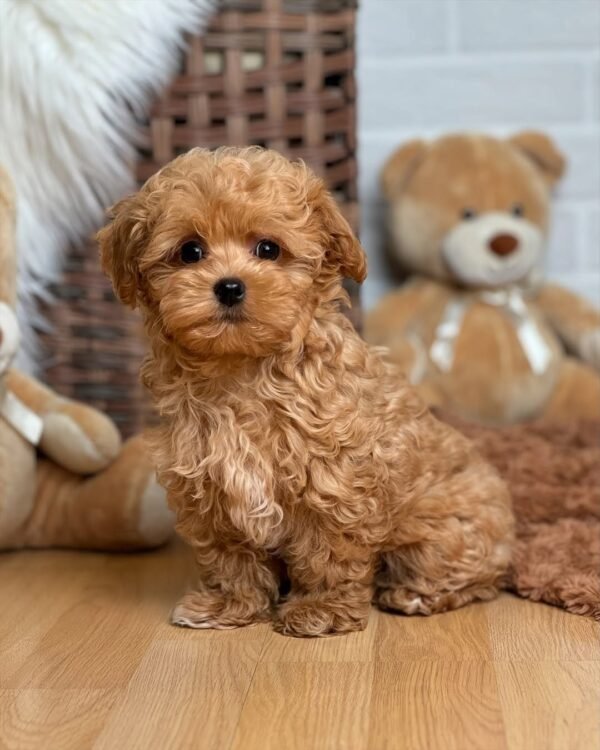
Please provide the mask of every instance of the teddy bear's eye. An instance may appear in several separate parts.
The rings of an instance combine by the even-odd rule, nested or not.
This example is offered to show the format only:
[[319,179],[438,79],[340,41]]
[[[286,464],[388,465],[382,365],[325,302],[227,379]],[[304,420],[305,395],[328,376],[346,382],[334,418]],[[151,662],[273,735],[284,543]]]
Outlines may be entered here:
[[516,203],[512,206],[511,211],[512,215],[516,217],[523,217],[525,212],[523,204],[519,203]]
[[280,248],[278,244],[271,240],[265,239],[261,239],[257,244],[254,250],[254,254],[258,257],[265,260],[276,260],[280,253]]
[[475,218],[476,214],[475,210],[470,208],[464,208],[461,213],[462,220],[463,219],[467,220]]
[[179,254],[181,261],[185,264],[191,264],[198,263],[204,256],[204,249],[201,243],[195,239],[184,243],[179,250]]

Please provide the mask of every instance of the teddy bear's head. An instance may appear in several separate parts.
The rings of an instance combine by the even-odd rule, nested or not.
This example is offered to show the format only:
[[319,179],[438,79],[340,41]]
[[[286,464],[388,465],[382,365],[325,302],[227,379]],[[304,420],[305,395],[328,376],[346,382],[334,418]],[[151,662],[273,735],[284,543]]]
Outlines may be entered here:
[[505,140],[477,134],[450,135],[429,143],[417,140],[404,144],[389,158],[382,171],[382,187],[389,206],[389,228],[393,255],[408,269],[466,286],[491,288],[526,281],[542,257],[547,229],[551,188],[564,172],[564,159],[552,141],[543,133],[523,132]]

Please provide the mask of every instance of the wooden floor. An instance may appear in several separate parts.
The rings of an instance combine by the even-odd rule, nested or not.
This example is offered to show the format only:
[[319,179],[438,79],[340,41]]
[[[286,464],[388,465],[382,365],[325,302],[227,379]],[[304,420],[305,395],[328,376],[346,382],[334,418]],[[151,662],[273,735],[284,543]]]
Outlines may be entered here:
[[593,750],[600,748],[600,626],[592,621],[504,595],[498,601],[427,619],[395,616],[373,611],[369,628],[363,633],[321,640],[295,640],[274,634],[267,625],[226,632],[180,630],[166,624],[169,609],[186,584],[188,553],[176,544],[153,554],[113,556],[62,552],[30,552],[0,554],[0,749],[113,749],[288,750],[434,749]]

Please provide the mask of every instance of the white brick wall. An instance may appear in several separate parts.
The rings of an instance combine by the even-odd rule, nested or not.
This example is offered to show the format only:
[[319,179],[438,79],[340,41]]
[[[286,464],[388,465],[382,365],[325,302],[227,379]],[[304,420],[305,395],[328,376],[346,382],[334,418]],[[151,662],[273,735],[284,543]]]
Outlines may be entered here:
[[402,141],[418,136],[431,137],[452,130],[477,129],[501,136],[523,128],[540,128],[554,137],[569,159],[569,172],[557,191],[548,258],[548,274],[600,304],[600,0],[362,0],[358,28],[359,138],[360,191],[362,206],[362,239],[369,255],[370,273],[363,291],[364,304],[369,308],[393,282],[382,256],[382,207],[377,175],[387,155]]

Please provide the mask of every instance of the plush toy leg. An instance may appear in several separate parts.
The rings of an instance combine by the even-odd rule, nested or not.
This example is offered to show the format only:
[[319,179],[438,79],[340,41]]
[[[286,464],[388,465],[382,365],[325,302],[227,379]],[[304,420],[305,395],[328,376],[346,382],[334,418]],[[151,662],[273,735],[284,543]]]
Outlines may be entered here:
[[26,522],[32,511],[34,501],[35,487],[36,455],[34,449],[23,439],[4,421],[0,418],[0,549],[12,548],[19,545],[18,539]]
[[579,418],[600,419],[600,376],[590,367],[572,358],[567,358],[563,364],[555,390],[544,410],[543,416],[552,419],[575,419]]
[[174,524],[173,515],[167,506],[164,490],[158,486],[142,440],[138,437],[127,442],[116,460],[100,473],[86,478],[74,474],[48,461],[40,461],[38,467],[36,502],[21,544],[31,547],[58,547],[111,550],[130,550],[157,546],[165,542],[172,533]]
[[43,419],[43,431],[40,446],[42,452],[57,463],[69,470],[79,474],[92,474],[105,468],[118,454],[121,447],[121,440],[117,429],[109,418],[91,407],[61,397],[34,379],[16,370],[10,370],[7,375],[7,388]]

